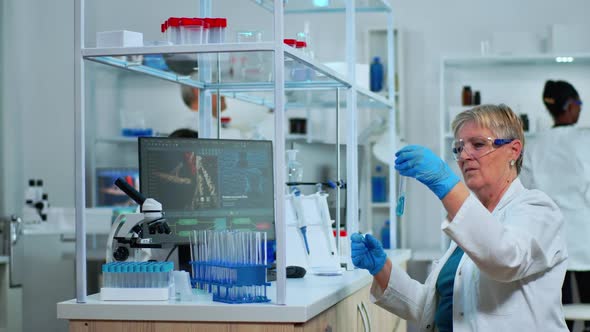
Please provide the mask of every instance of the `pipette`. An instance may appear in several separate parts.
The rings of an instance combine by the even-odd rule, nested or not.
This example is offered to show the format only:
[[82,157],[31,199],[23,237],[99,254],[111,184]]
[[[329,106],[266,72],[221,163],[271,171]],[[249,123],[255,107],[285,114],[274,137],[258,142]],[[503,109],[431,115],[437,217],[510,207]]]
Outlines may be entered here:
[[406,187],[407,177],[403,176],[400,176],[400,181],[398,189],[398,198],[396,208],[396,214],[399,218],[400,217],[404,214],[405,205],[405,201]]

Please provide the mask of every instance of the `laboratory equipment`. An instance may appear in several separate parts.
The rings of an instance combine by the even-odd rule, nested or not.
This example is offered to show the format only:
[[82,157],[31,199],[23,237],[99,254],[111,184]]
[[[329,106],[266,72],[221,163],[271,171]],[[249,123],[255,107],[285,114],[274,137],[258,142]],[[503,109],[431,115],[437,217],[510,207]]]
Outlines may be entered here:
[[197,18],[181,18],[180,28],[181,38],[183,44],[202,44],[203,38],[203,32],[204,20]]
[[297,227],[300,235],[304,243],[305,249],[308,256],[310,253],[309,243],[307,237],[307,226],[305,222],[305,217],[304,213],[302,200],[303,198],[300,191],[296,187],[292,187],[291,190],[292,195],[291,196],[292,201],[296,219],[297,221]]
[[390,249],[391,245],[390,236],[390,221],[386,220],[382,228],[381,229],[381,241],[384,248],[385,249]]
[[374,92],[378,92],[383,89],[384,73],[384,69],[379,57],[374,57],[372,62],[370,66],[370,90]]
[[303,168],[301,162],[297,161],[296,157],[298,150],[285,150],[288,158],[287,163],[287,182],[301,182],[303,179]]
[[481,103],[481,95],[480,91],[475,91],[474,93],[473,100],[473,104],[476,105],[480,105]]
[[139,32],[130,31],[124,30],[119,30],[117,31],[101,31],[96,33],[96,43],[97,48],[129,47],[143,47],[143,33]]
[[212,293],[214,301],[229,303],[252,303],[269,302],[267,295],[267,286],[271,285],[266,281],[266,271],[268,267],[266,232],[198,230],[200,231],[193,231],[190,237],[192,261],[192,282],[195,288],[206,290]]
[[400,176],[400,179],[398,189],[398,194],[397,196],[398,198],[396,206],[396,215],[401,217],[404,213],[405,208],[406,192],[406,187],[407,177],[403,176]]
[[467,106],[472,105],[472,91],[470,86],[464,86],[462,90],[462,95],[461,93],[462,99],[462,106]]
[[166,207],[166,219],[173,232],[169,234],[151,234],[151,240],[156,243],[189,244],[189,235],[193,230],[206,229],[241,229],[265,231],[269,240],[274,240],[274,207],[272,143],[268,141],[226,140],[159,137],[141,137],[139,141],[139,159],[140,189],[143,194],[160,202]]
[[114,184],[141,206],[140,213],[125,214],[121,214],[112,225],[107,241],[106,256],[106,262],[119,261],[141,261],[149,259],[149,251],[143,250],[150,248],[162,248],[161,244],[153,243],[150,237],[157,233],[170,235],[171,231],[163,216],[161,204],[152,198],[146,198],[127,183],[119,177]]
[[172,262],[110,262],[102,265],[103,282],[104,286],[100,292],[100,299],[103,301],[115,300],[120,301],[124,300],[129,301],[137,300],[142,301],[168,300],[173,293],[174,295],[173,286],[174,284],[171,276],[174,266]]
[[210,21],[209,34],[210,32],[209,39],[209,43],[224,43],[225,39],[227,24],[227,18],[211,18]]
[[383,172],[383,167],[379,165],[375,167],[375,175],[371,177],[372,200],[374,202],[387,202],[387,179]]
[[238,31],[236,34],[236,39],[238,43],[255,43],[262,42],[262,32],[253,30],[245,30],[243,31]]
[[180,26],[181,22],[181,19],[176,17],[170,17],[164,24],[164,31],[166,35],[166,38],[170,44],[177,45],[182,44],[182,39]]

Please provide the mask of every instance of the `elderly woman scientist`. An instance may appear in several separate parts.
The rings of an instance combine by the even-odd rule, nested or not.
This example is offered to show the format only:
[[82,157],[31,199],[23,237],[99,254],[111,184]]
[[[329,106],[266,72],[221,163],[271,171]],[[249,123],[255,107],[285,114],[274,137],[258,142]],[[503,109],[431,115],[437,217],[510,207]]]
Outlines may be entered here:
[[464,178],[463,184],[447,164],[427,148],[420,146],[406,146],[396,153],[395,167],[401,175],[414,177],[434,192],[442,202],[449,217],[440,227],[453,241],[438,264],[434,265],[431,273],[424,284],[411,279],[406,272],[392,265],[378,241],[370,235],[352,234],[352,258],[355,265],[368,270],[374,277],[371,293],[374,302],[401,317],[418,323],[421,331],[567,331],[561,306],[560,289],[565,274],[567,254],[562,236],[562,216],[554,202],[541,191],[524,189],[518,177],[521,166],[524,136],[519,118],[505,105],[481,105],[457,115],[452,125],[454,133],[453,153]]

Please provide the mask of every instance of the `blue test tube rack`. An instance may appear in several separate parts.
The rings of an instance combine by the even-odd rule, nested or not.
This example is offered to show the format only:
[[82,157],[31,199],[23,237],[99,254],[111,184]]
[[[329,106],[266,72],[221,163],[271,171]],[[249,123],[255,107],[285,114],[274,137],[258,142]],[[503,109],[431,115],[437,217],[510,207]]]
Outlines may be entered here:
[[213,294],[213,301],[236,304],[241,303],[260,303],[269,302],[270,300],[267,296],[267,286],[271,286],[266,280],[266,271],[269,266],[261,264],[233,264],[221,262],[196,261],[191,262],[195,276],[191,280],[193,287],[205,290]]

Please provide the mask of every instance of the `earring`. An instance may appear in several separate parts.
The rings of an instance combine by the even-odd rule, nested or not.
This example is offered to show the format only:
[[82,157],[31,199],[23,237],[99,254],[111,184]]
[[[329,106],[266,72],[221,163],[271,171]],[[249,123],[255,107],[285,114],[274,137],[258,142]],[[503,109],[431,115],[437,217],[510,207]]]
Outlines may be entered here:
[[510,162],[510,166],[514,166],[515,164],[515,160],[511,160]]

